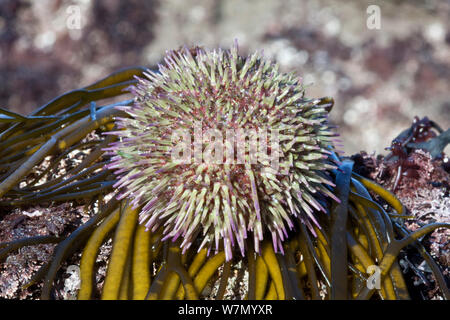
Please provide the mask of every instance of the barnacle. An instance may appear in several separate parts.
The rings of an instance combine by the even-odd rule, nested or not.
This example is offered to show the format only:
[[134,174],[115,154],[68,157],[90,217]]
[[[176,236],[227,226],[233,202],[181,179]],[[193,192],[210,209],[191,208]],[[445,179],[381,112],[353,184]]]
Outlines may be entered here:
[[[304,183],[301,192],[309,190],[312,196],[297,204],[304,209],[295,220],[293,215],[271,220],[267,211],[275,202],[259,200],[263,188],[257,192],[261,213],[266,210],[260,221],[261,231],[255,232],[256,224],[250,230],[257,235],[256,241],[245,241],[245,236],[234,238],[244,242],[245,255],[232,255],[230,246],[225,243],[249,227],[248,218],[256,222],[255,196],[245,172],[235,172],[239,188],[248,188],[235,196],[235,201],[244,203],[242,213],[245,223],[241,223],[228,235],[229,227],[204,225],[193,234],[185,230],[173,239],[179,230],[175,227],[147,223],[156,214],[151,209],[153,196],[159,195],[155,179],[150,174],[149,188],[137,181],[140,172],[133,172],[136,162],[141,160],[143,143],[133,149],[126,142],[137,143],[133,131],[144,126],[150,137],[157,138],[147,122],[140,125],[139,120],[157,120],[165,124],[170,121],[169,111],[183,114],[179,123],[187,123],[194,110],[195,99],[187,94],[191,107],[181,111],[187,104],[172,97],[170,109],[155,111],[151,118],[137,116],[141,104],[147,101],[159,102],[162,109],[167,100],[161,96],[173,89],[162,87],[162,78],[170,72],[177,72],[184,76],[186,70],[174,68],[184,63],[170,60],[182,59],[213,62],[218,55],[202,53],[197,60],[185,51],[178,51],[168,57],[166,63],[175,67],[161,66],[160,73],[150,72],[148,80],[144,80],[144,69],[123,70],[87,87],[64,94],[38,109],[28,117],[1,109],[0,138],[0,206],[5,208],[58,201],[82,201],[91,213],[91,219],[64,237],[40,236],[0,244],[0,260],[22,247],[42,243],[57,243],[52,259],[39,270],[27,285],[43,281],[42,299],[51,298],[54,281],[62,262],[81,250],[81,286],[78,299],[96,298],[94,281],[96,258],[102,245],[112,237],[113,244],[101,297],[105,299],[195,299],[204,297],[204,288],[216,281],[220,282],[215,298],[223,299],[232,266],[239,264],[249,272],[247,299],[370,299],[375,293],[383,299],[406,299],[410,296],[397,261],[399,252],[408,245],[414,245],[431,268],[445,299],[450,298],[450,293],[438,266],[420,243],[420,238],[438,228],[449,228],[449,224],[435,223],[425,226],[412,233],[403,227],[402,219],[407,217],[404,207],[393,194],[373,182],[354,173],[352,161],[340,158],[329,147],[328,135],[311,143],[312,151],[307,150],[308,143],[298,143],[298,149],[305,146],[306,154],[317,155],[308,160],[303,156],[300,164],[311,163],[315,175],[308,175],[307,170],[297,171],[311,179]],[[306,117],[299,108],[303,107],[318,116],[309,119],[320,123],[306,128],[313,140],[316,131],[329,133],[325,113],[331,110],[332,100],[328,98],[308,100],[303,98],[303,90],[291,76],[282,75],[278,87],[286,97],[276,102],[285,107],[293,103],[291,116],[274,109],[275,120],[300,127]],[[258,55],[243,59],[233,50],[220,53],[229,58],[223,72],[231,77],[224,83],[239,89],[250,77],[239,83],[238,74],[262,77],[265,65]],[[53,172],[68,153],[88,147],[91,151],[77,166],[52,180],[39,182],[45,174]],[[121,95],[130,85],[134,85],[135,98],[101,106],[100,100]],[[373,265],[380,267],[380,287],[366,286]],[[105,197],[126,181],[142,188],[120,188],[123,195],[104,201]],[[282,182],[282,191],[295,190],[302,178],[292,173],[292,181]],[[50,159],[46,171],[35,177],[29,175],[45,158]],[[227,174],[219,170],[217,174],[221,192],[226,196]],[[169,171],[174,182],[184,181],[184,171],[193,174],[191,170]],[[276,83],[277,73],[271,73],[273,65],[269,63],[265,80],[270,84]],[[194,80],[194,92],[202,93],[203,81],[213,81],[211,77]],[[208,252],[213,229],[215,240],[221,239],[216,252]],[[227,203],[238,218],[237,203],[224,201],[222,215],[227,212]],[[207,118],[218,114],[206,109],[194,115],[198,118]],[[211,65],[204,63],[205,70],[193,70],[198,75],[212,75]],[[260,175],[256,184],[263,185],[266,177],[270,186],[276,190],[269,175]],[[158,206],[170,206],[170,194],[165,194]],[[157,177],[168,186],[167,172],[162,169]],[[264,234],[279,231],[274,245]],[[375,199],[375,194],[390,206],[386,211]],[[238,91],[230,93],[230,99],[243,97]],[[293,228],[282,232],[289,218]],[[148,174],[157,167],[148,166],[143,169]],[[162,160],[153,149],[156,155],[144,159]],[[284,199],[296,197],[284,191]],[[96,138],[86,139],[93,132],[97,132]],[[120,165],[123,172],[114,173]],[[302,207],[302,203],[309,205],[309,210]],[[154,228],[146,231],[146,224]],[[315,188],[304,188],[311,183]],[[316,195],[321,191],[326,197]]]

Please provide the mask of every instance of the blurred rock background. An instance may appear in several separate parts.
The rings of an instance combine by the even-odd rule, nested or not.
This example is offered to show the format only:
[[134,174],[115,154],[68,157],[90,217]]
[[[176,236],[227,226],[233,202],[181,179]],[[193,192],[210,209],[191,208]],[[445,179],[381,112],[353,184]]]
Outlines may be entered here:
[[[228,48],[236,38],[239,42],[241,55],[262,49],[265,55],[278,61],[284,71],[293,71],[302,76],[305,84],[310,84],[307,91],[309,97],[333,96],[336,101],[331,120],[338,125],[343,139],[345,153],[349,155],[362,150],[370,152],[385,153],[384,149],[398,133],[409,126],[415,115],[428,117],[436,121],[445,129],[450,126],[450,0],[353,0],[349,1],[319,0],[154,0],[138,1],[100,0],[96,1],[82,0],[0,0],[0,106],[26,114],[61,93],[87,85],[121,68],[136,65],[152,66],[158,63],[166,49],[173,49],[185,44]],[[367,20],[374,16],[366,10],[371,5],[379,5],[381,17],[380,29],[368,29]]]

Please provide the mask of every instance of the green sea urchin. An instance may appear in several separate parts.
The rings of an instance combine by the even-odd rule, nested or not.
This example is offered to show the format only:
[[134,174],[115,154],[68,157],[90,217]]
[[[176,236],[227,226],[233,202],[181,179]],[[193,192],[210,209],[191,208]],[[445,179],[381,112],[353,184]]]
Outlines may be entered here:
[[[130,117],[116,119],[119,130],[106,133],[119,136],[119,140],[106,149],[113,156],[108,168],[115,170],[118,180],[114,187],[121,189],[117,199],[129,198],[134,208],[141,207],[140,220],[149,229],[155,230],[163,225],[164,240],[182,238],[181,248],[185,251],[196,239],[198,234],[202,233],[200,247],[214,248],[217,253],[222,242],[227,261],[232,258],[232,250],[236,242],[243,256],[248,232],[252,232],[255,251],[260,253],[260,242],[266,232],[271,234],[275,252],[283,252],[283,240],[287,238],[287,228],[294,228],[293,219],[300,219],[314,233],[313,224],[319,226],[314,216],[314,210],[326,212],[324,202],[327,196],[339,201],[327,187],[334,186],[326,170],[336,168],[329,157],[334,134],[326,119],[333,100],[307,99],[300,79],[291,74],[279,72],[277,64],[265,59],[257,53],[247,57],[239,57],[237,44],[229,50],[183,49],[168,52],[158,72],[148,71],[131,90],[136,96],[134,105],[121,107]],[[183,161],[173,157],[183,151]]]

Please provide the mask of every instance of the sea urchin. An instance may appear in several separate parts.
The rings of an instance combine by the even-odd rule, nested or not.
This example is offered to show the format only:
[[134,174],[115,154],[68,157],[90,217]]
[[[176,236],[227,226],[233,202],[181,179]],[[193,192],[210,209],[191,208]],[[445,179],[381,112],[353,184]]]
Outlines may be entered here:
[[114,169],[118,179],[115,188],[119,189],[118,199],[128,198],[135,208],[140,207],[140,223],[153,230],[163,226],[163,240],[182,238],[181,247],[185,250],[197,241],[200,247],[215,248],[216,253],[223,244],[227,260],[231,259],[235,242],[244,256],[248,234],[252,234],[255,252],[260,252],[260,242],[265,234],[271,233],[275,252],[283,251],[282,241],[287,238],[287,228],[293,229],[295,220],[303,221],[314,234],[313,224],[319,227],[314,215],[314,211],[324,211],[327,196],[338,201],[328,186],[334,186],[329,176],[329,170],[336,168],[329,156],[334,135],[327,119],[332,103],[331,99],[306,99],[301,80],[293,75],[279,72],[277,64],[265,59],[258,53],[245,57],[239,57],[237,44],[229,50],[183,49],[168,52],[158,72],[148,71],[131,90],[135,97],[134,105],[119,107],[130,116],[117,119],[117,131],[107,132],[120,138],[106,149],[113,156],[108,168]]

